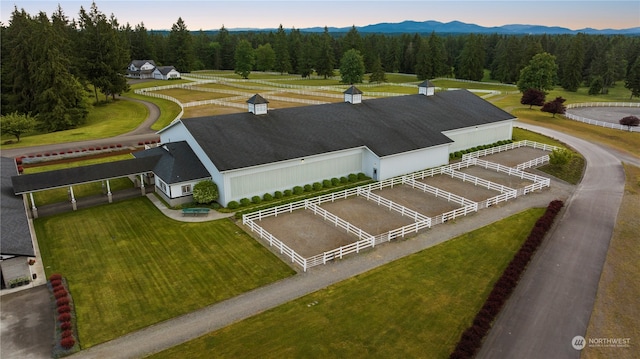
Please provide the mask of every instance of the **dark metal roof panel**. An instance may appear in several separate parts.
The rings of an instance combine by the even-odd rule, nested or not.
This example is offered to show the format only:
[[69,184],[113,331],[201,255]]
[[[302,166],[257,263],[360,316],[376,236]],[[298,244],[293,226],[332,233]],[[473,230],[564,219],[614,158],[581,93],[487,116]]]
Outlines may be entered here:
[[27,193],[41,190],[64,187],[76,184],[86,183],[144,173],[152,171],[160,157],[140,158],[85,166],[31,174],[27,174],[11,177],[15,194]]

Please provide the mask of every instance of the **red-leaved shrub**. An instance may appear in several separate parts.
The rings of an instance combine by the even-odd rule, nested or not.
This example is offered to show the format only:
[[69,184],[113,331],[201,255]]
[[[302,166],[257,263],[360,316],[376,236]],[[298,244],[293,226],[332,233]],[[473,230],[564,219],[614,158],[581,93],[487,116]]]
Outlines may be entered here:
[[62,279],[62,275],[57,273],[56,273],[49,275],[49,280],[51,281],[56,280],[60,280]]
[[70,322],[71,320],[71,314],[69,313],[63,313],[59,315],[57,319],[61,322]]
[[68,322],[61,322],[60,327],[61,330],[63,331],[68,330],[72,328],[72,325],[70,321],[66,321]]
[[66,297],[68,293],[67,292],[64,288],[60,288],[60,289],[55,291],[54,294],[54,298],[55,296],[56,300],[63,297]]
[[65,313],[69,313],[71,311],[71,307],[70,309],[69,305],[62,305],[57,308],[57,312],[60,314]]
[[57,280],[52,280],[50,281],[51,285],[54,289],[54,292],[58,287],[62,286],[62,280],[60,279],[55,279]]
[[75,344],[75,340],[72,335],[71,337],[66,337],[62,339],[61,338],[60,344],[63,348],[68,349],[72,348]]
[[62,297],[56,300],[56,306],[58,307],[66,305],[70,304],[69,303],[69,299],[66,295],[65,297]]
[[71,337],[73,335],[73,331],[69,329],[62,331],[61,336],[62,338]]

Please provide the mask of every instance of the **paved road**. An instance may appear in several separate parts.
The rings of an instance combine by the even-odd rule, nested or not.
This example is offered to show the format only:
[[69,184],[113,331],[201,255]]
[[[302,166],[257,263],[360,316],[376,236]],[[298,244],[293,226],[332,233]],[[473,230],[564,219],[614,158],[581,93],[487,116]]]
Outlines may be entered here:
[[536,254],[512,296],[499,316],[485,341],[477,358],[580,358],[580,353],[571,346],[571,339],[578,335],[584,336],[592,313],[601,272],[605,260],[623,193],[625,179],[620,160],[609,151],[592,143],[551,130],[536,126],[522,125],[522,127],[554,137],[571,146],[585,156],[587,165],[583,180],[566,206],[566,211],[560,223]]
[[54,144],[11,149],[4,149],[0,151],[1,157],[15,157],[54,151],[63,151],[79,149],[100,145],[100,146],[109,145],[120,144],[124,146],[137,146],[138,142],[159,138],[155,131],[150,128],[160,116],[160,109],[154,104],[149,102],[121,97],[119,98],[122,100],[138,102],[145,105],[150,113],[142,124],[132,131],[115,137],[83,141]]

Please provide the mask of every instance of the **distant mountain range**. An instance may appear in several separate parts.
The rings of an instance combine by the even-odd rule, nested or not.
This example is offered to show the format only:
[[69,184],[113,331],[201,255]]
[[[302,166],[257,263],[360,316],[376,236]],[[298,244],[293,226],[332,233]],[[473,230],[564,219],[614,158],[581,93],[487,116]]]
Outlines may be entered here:
[[[455,21],[444,23],[436,21],[426,21],[422,22],[412,21],[405,21],[398,23],[381,23],[355,27],[360,33],[429,33],[433,32],[440,33],[457,34],[455,33],[510,34],[577,34],[577,33],[611,35],[615,34],[630,35],[640,35],[640,27],[624,29],[598,29],[588,28],[576,30],[560,27],[551,27],[539,25],[527,25],[515,24],[496,27],[487,27]],[[227,30],[231,31],[269,31],[277,29],[237,28]],[[329,32],[348,32],[352,27],[328,27]],[[303,28],[299,31],[308,32],[320,32],[324,31],[324,27],[312,27],[310,28]]]

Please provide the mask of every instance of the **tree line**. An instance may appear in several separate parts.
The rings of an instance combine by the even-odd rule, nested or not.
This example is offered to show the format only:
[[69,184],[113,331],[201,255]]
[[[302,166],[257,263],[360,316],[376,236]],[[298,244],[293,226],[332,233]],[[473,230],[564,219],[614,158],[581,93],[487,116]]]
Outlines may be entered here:
[[[119,23],[115,15],[105,16],[93,2],[88,11],[81,7],[76,19],[70,19],[60,7],[50,16],[42,12],[34,16],[15,8],[8,25],[1,24],[1,87],[2,115],[12,114],[33,116],[42,131],[57,131],[76,127],[85,121],[88,111],[88,97],[101,102],[100,92],[107,99],[128,90],[124,75],[130,60],[153,60],[159,65],[174,65],[180,73],[201,70],[234,70],[245,78],[252,71],[271,71],[307,76],[313,75],[333,77],[335,68],[353,68],[353,61],[367,73],[371,73],[371,81],[384,81],[384,72],[416,74],[418,80],[446,77],[480,81],[488,68],[491,79],[506,83],[518,83],[522,71],[537,54],[548,53],[556,66],[551,81],[569,91],[575,91],[581,86],[590,86],[590,93],[604,93],[617,82],[622,81],[632,90],[632,96],[640,96],[640,37],[593,35],[509,35],[491,34],[440,35],[360,33],[354,26],[347,33],[330,33],[326,27],[322,33],[310,33],[295,29],[285,30],[281,25],[276,31],[231,32],[223,27],[216,31],[191,31],[180,17],[169,32],[147,30],[143,23],[133,26]],[[357,74],[347,82],[361,82],[363,77]]]

